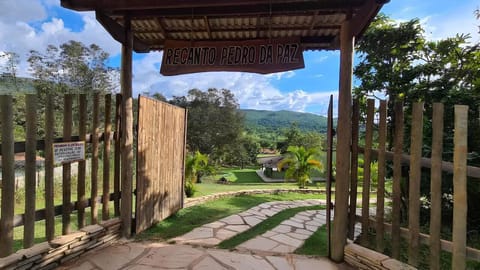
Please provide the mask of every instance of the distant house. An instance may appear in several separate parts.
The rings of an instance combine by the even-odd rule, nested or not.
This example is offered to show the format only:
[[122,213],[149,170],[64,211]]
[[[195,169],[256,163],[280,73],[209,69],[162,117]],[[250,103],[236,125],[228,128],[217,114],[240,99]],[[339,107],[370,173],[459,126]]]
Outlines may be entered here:
[[262,168],[266,168],[275,169],[277,168],[279,162],[285,158],[282,156],[271,156],[273,157],[269,157],[259,158],[258,157],[257,162],[262,165]]

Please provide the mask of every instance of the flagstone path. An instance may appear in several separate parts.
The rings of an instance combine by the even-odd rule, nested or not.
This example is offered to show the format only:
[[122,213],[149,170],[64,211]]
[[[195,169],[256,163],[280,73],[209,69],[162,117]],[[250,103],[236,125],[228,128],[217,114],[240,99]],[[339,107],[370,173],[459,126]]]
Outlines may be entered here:
[[293,217],[284,221],[279,225],[271,230],[266,232],[263,234],[247,241],[238,246],[238,250],[249,250],[256,253],[261,252],[286,253],[292,253],[303,244],[305,240],[309,238],[319,227],[325,224],[326,212],[325,210],[311,210],[298,213]]
[[215,246],[224,240],[249,229],[261,222],[283,210],[305,206],[325,205],[325,201],[312,199],[297,201],[278,201],[264,203],[242,212],[199,227],[184,235],[174,238],[169,242],[176,244],[143,242],[120,242],[101,250],[96,251],[88,256],[82,256],[79,260],[63,265],[58,269],[92,270],[115,269],[186,269],[190,270],[243,269],[287,270],[294,269],[330,269],[349,270],[353,268],[346,264],[336,264],[325,258],[312,257],[290,254],[295,250],[321,226],[326,223],[325,210],[310,210],[297,213],[294,217],[284,221],[273,229],[238,246],[236,251],[231,251],[206,248]]
[[243,270],[283,270],[306,269],[343,270],[348,270],[355,269],[344,263],[340,264],[333,263],[326,258],[313,258],[306,256],[289,254],[284,256],[254,255],[248,253],[234,252],[224,250],[212,249],[182,245],[171,245],[164,243],[149,243],[128,242],[124,243],[117,243],[109,247],[94,252],[75,261],[62,265],[57,269],[90,270],[108,270],[113,269],[132,270],[143,269],[148,270],[152,269],[165,270],[169,269],[202,270],[221,270],[219,269],[232,270],[236,269]]
[[[309,200],[287,201],[276,201],[263,203],[238,214],[232,215],[211,223],[198,227],[186,234],[172,239],[171,242],[183,244],[193,244],[207,247],[216,246],[221,242],[235,235],[243,232],[249,229],[268,218],[286,209],[306,206],[325,205],[325,200],[311,199]],[[323,217],[323,224],[325,220]]]

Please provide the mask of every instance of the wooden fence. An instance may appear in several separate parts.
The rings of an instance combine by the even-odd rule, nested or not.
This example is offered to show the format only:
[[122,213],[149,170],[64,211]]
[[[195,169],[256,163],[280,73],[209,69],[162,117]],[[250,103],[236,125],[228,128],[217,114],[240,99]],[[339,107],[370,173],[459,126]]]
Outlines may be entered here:
[[[378,111],[378,117],[375,117],[375,105],[374,100],[368,100],[366,124],[361,125],[357,116],[360,114],[358,102],[354,102],[353,111],[353,121],[352,164],[357,164],[359,154],[363,154],[364,161],[363,176],[362,212],[359,217],[356,213],[356,188],[358,180],[357,165],[352,166],[352,172],[351,187],[355,189],[351,193],[351,202],[349,216],[349,238],[353,239],[355,222],[361,221],[362,233],[360,242],[363,246],[368,244],[368,231],[373,229],[376,234],[375,249],[380,252],[384,252],[386,244],[384,240],[385,233],[391,235],[391,256],[396,259],[400,259],[401,237],[408,241],[408,264],[415,266],[419,266],[420,245],[425,244],[429,246],[430,252],[430,260],[429,264],[431,269],[439,269],[441,250],[452,252],[452,269],[466,269],[466,259],[480,261],[480,251],[467,246],[467,176],[479,178],[480,174],[480,168],[467,166],[467,139],[468,107],[459,105],[455,106],[454,153],[453,163],[442,161],[444,108],[442,104],[437,103],[433,105],[433,118],[427,120],[432,122],[432,141],[430,158],[422,157],[423,128],[424,120],[423,111],[424,103],[415,103],[412,107],[410,146],[409,154],[403,153],[404,131],[404,110],[402,102],[397,102],[394,107],[394,122],[395,126],[393,152],[386,151],[387,125],[387,101],[381,101]],[[452,241],[443,240],[440,235],[442,206],[442,172],[453,173],[453,214]],[[431,203],[430,210],[430,227],[429,234],[420,233],[420,187],[422,168],[430,168]],[[408,187],[408,227],[401,227],[401,190],[402,166],[409,166]],[[371,165],[374,159],[378,162],[377,202],[375,215],[371,216],[369,212],[369,199],[371,187]],[[391,196],[386,199],[385,182],[387,162],[393,162],[393,182]],[[365,143],[363,147],[359,147],[359,126],[365,126]],[[391,204],[391,222],[385,222],[385,203]],[[373,149],[374,128],[377,128],[378,149]]]
[[[86,210],[90,206],[90,223],[95,225],[98,221],[98,208],[102,204],[102,220],[110,219],[109,206],[110,200],[114,201],[114,211],[113,216],[119,216],[120,202],[120,142],[119,133],[121,96],[117,94],[114,108],[112,108],[112,95],[101,96],[97,94],[88,97],[84,94],[77,95],[67,94],[63,98],[63,138],[54,138],[55,124],[55,109],[54,98],[51,94],[46,96],[44,115],[45,122],[40,124],[45,127],[45,140],[37,140],[37,128],[39,119],[38,96],[34,95],[27,95],[25,100],[26,118],[26,142],[15,142],[13,120],[13,101],[12,96],[4,95],[0,96],[2,175],[0,227],[0,257],[4,257],[13,253],[14,240],[13,235],[14,228],[23,226],[23,248],[29,248],[34,244],[35,236],[35,221],[45,220],[45,237],[48,242],[55,237],[55,217],[62,215],[62,234],[68,234],[72,231],[70,215],[76,210],[78,229],[87,225]],[[53,144],[57,142],[71,142],[82,141],[89,145],[90,152],[86,153],[91,159],[91,176],[87,177],[85,160],[79,161],[76,187],[72,187],[71,163],[63,163],[62,184],[62,205],[55,205],[54,194],[59,188],[54,179],[54,167]],[[25,206],[24,213],[15,215],[15,174],[14,155],[25,151]],[[45,179],[36,179],[36,159],[38,151],[44,151],[45,161]],[[114,156],[113,193],[111,193],[110,178],[110,161],[112,151]],[[99,182],[99,151],[103,151],[103,162],[102,183]],[[44,195],[45,203],[45,209],[37,209],[36,200],[39,195]],[[44,194],[38,194],[36,187],[37,180],[44,182]],[[87,178],[90,178],[90,197],[86,194]],[[92,108],[92,119],[88,119],[88,107]],[[76,189],[77,196],[73,199],[71,192],[72,188]],[[78,135],[73,136],[74,122],[77,129]],[[104,102],[103,111],[100,110],[100,102]],[[100,123],[100,115],[103,115],[103,123]],[[112,119],[112,110],[115,110],[114,119]],[[91,106],[87,105],[90,99]],[[102,188],[99,193],[98,186]],[[99,145],[103,142],[103,148]],[[78,111],[73,110],[78,107]]]

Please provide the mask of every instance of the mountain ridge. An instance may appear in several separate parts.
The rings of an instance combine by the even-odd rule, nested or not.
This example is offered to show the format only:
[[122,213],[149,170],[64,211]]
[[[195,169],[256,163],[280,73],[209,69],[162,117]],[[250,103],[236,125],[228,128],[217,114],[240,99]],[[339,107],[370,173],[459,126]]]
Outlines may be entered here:
[[274,132],[280,132],[285,129],[288,129],[294,122],[300,130],[307,132],[311,131],[316,132],[325,133],[327,128],[327,117],[322,116],[311,113],[297,112],[285,110],[273,111],[265,110],[243,109],[239,110],[244,114],[245,120],[245,126],[247,130]]

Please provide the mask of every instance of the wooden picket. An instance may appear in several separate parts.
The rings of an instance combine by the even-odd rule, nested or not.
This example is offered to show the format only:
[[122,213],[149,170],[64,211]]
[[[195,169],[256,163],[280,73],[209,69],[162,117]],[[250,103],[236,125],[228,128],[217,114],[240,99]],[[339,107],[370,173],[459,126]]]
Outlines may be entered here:
[[360,240],[362,245],[367,245],[369,237],[368,233],[369,229],[369,211],[370,191],[371,169],[371,153],[373,138],[373,127],[374,117],[375,103],[373,99],[369,99],[367,102],[367,116],[366,125],[365,140],[364,163],[363,179],[362,206],[362,236]]

